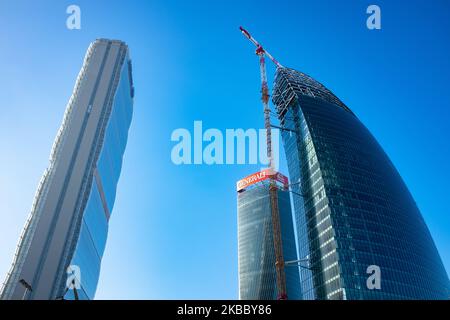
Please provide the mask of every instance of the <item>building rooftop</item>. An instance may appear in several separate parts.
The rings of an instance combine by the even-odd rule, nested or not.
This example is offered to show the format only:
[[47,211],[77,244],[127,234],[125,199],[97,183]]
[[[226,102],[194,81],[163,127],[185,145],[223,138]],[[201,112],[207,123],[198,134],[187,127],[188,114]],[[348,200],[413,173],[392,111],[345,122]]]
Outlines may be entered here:
[[307,96],[323,100],[327,102],[341,107],[347,111],[353,113],[345,104],[323,85],[311,77],[304,73],[288,68],[283,67],[277,69],[274,84],[272,100],[275,105],[279,117],[282,119],[287,111],[289,106],[293,101],[300,100],[301,96]]

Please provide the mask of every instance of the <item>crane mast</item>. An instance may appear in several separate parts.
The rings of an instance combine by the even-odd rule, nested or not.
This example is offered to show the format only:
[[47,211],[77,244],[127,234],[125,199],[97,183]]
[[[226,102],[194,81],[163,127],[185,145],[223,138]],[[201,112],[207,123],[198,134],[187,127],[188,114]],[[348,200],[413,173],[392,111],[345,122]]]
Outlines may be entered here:
[[[287,300],[285,271],[285,267],[282,244],[280,220],[278,204],[278,196],[276,183],[274,179],[270,179],[269,191],[271,207],[271,214],[273,233],[274,249],[276,260],[275,266],[276,270],[277,298],[280,300]],[[267,156],[269,163],[269,167],[272,173],[275,173],[275,167],[273,162],[272,145],[269,98],[269,91],[267,81],[267,76],[265,59],[266,55],[278,68],[283,66],[270,54],[252,37],[248,31],[241,27],[240,29],[244,36],[252,42],[256,47],[255,53],[259,56],[261,84],[261,99],[263,103],[264,119],[267,143]]]

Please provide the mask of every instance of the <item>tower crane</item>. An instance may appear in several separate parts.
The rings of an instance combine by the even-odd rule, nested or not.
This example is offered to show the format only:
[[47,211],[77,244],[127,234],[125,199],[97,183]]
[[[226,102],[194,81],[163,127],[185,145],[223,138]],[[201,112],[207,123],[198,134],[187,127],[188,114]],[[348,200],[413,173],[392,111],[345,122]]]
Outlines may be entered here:
[[[280,220],[278,204],[278,199],[277,188],[275,180],[271,179],[269,188],[271,208],[271,214],[273,230],[273,236],[275,256],[276,260],[275,264],[276,272],[277,296],[278,300],[287,300],[286,286],[285,265],[283,254]],[[272,172],[275,173],[273,160],[270,117],[269,92],[267,81],[267,77],[265,59],[266,56],[275,64],[277,68],[282,68],[281,64],[269,53],[251,36],[249,32],[242,27],[239,28],[242,34],[256,46],[255,54],[259,57],[261,84],[261,99],[263,103],[264,116],[267,144],[267,155],[269,162],[269,167]]]

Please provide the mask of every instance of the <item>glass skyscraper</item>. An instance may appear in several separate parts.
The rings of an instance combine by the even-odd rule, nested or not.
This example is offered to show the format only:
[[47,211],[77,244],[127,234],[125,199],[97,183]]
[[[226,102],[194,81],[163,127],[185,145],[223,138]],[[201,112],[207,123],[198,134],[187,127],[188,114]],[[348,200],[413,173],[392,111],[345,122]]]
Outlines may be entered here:
[[100,270],[101,260],[105,247],[110,216],[114,205],[117,184],[121,170],[123,156],[132,117],[134,89],[132,79],[131,62],[127,45],[120,41],[100,39],[92,43],[89,47],[71,97],[67,106],[62,123],[51,152],[50,163],[39,184],[30,215],[20,239],[11,270],[8,274],[1,293],[1,299],[75,299],[74,290],[66,290],[72,282],[79,287],[77,291],[79,299],[94,299]]
[[[449,299],[449,279],[429,231],[415,202],[398,172],[376,140],[348,107],[320,83],[303,73],[287,68],[278,68],[275,79],[273,99],[283,131],[282,136],[293,191],[301,195],[293,195],[300,258],[308,258],[310,270],[301,269],[302,290],[305,299]],[[373,265],[380,267],[380,289],[370,289],[366,281],[371,275],[367,268]]]
[[[275,256],[269,185],[269,180],[264,179],[248,187],[241,187],[239,183],[237,196],[238,208],[238,252],[239,286],[239,300],[276,300],[278,295],[276,280]],[[296,261],[297,257],[295,238],[289,192],[280,187],[277,191],[283,253],[284,261]],[[299,271],[297,266],[285,267],[286,283],[286,292],[289,300],[301,300]]]

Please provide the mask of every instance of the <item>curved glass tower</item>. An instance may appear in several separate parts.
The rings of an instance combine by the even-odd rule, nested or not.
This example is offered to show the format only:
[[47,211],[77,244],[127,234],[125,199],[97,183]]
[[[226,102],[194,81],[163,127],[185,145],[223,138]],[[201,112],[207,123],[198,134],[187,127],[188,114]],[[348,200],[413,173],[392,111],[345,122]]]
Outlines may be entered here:
[[[269,185],[267,178],[262,179],[251,187],[241,187],[238,181],[238,247],[239,289],[239,300],[277,300],[277,292],[274,243]],[[298,261],[297,256],[293,223],[289,192],[279,188],[277,192],[283,255],[285,261]],[[285,267],[286,281],[286,292],[289,300],[301,300],[301,291],[298,267]],[[256,180],[261,178],[257,176],[265,171],[261,171],[240,181],[247,184],[246,180]]]
[[94,299],[108,230],[108,223],[114,204],[116,188],[121,170],[122,161],[132,117],[134,92],[132,80],[131,63],[127,45],[120,41],[100,39],[90,45],[67,107],[62,124],[54,143],[50,158],[50,163],[41,180],[34,201],[31,213],[19,242],[11,270],[2,289],[1,299]]
[[[282,134],[291,182],[299,184],[293,184],[293,191],[303,196],[293,195],[299,248],[299,258],[309,258],[310,269],[301,269],[302,288],[305,299],[447,299],[450,295],[449,279],[429,231],[414,200],[396,169],[376,140],[346,105],[321,84],[303,73],[287,68],[279,68],[276,75],[273,96],[281,126],[287,129]],[[379,288],[373,288],[368,280],[372,275],[369,266],[379,266]]]

